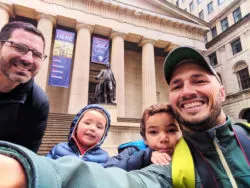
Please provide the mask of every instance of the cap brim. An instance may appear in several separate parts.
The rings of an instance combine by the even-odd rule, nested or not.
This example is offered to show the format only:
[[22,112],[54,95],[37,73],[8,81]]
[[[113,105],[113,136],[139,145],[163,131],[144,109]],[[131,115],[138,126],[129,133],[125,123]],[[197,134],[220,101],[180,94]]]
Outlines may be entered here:
[[200,53],[196,50],[190,47],[185,46],[181,46],[176,48],[169,53],[165,59],[164,64],[164,72],[165,78],[168,84],[170,83],[170,80],[177,64],[184,60],[193,60],[200,64],[210,72],[213,74],[215,73],[208,63]]

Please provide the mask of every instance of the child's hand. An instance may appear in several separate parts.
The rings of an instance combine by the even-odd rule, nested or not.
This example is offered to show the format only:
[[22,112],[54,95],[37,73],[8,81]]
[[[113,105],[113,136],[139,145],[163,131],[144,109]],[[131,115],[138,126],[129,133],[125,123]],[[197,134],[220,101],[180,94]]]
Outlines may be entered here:
[[0,187],[11,188],[25,188],[27,184],[26,180],[25,173],[22,167],[19,163],[19,162],[14,159],[13,158],[2,155],[0,155]]
[[152,154],[151,158],[151,162],[154,164],[164,165],[168,165],[170,163],[171,159],[171,157],[166,153],[161,153],[158,151],[153,151]]

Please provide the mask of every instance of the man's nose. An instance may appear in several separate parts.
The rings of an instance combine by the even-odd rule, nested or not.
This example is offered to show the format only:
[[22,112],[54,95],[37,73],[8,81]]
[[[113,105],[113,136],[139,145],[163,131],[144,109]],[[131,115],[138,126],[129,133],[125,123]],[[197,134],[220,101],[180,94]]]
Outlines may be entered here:
[[187,97],[192,95],[196,92],[195,91],[192,85],[187,83],[185,85],[184,83],[181,94],[183,97]]
[[29,50],[26,54],[21,56],[20,59],[22,60],[27,64],[33,63],[34,59],[33,61],[33,52]]

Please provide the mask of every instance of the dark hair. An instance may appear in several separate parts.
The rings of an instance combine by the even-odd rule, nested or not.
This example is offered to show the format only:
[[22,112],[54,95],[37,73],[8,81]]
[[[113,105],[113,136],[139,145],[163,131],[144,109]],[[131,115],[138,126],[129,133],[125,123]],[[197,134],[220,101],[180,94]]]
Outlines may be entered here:
[[160,113],[164,112],[162,113],[167,113],[175,117],[172,109],[170,105],[168,104],[156,104],[152,105],[144,110],[140,123],[140,133],[144,140],[146,140],[145,134],[146,128],[146,120],[150,117],[148,116],[153,116],[155,114]]
[[10,22],[5,25],[4,26],[1,31],[0,34],[0,41],[4,40],[8,40],[11,36],[14,30],[15,31],[17,29],[22,29],[26,31],[34,34],[42,38],[43,43],[45,48],[45,39],[42,33],[33,25],[29,23],[18,21],[13,21],[15,22]]

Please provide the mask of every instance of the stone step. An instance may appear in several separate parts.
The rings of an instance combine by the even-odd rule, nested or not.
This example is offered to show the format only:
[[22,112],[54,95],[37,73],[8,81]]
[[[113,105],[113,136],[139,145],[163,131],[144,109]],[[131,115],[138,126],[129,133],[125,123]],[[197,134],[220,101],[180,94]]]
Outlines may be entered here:
[[60,132],[58,131],[63,132],[68,134],[69,133],[69,129],[65,129],[61,128],[62,129],[59,128],[57,129],[48,129],[46,130],[47,134],[49,132],[53,133],[51,132]]
[[46,154],[57,144],[61,142],[65,142],[68,140],[68,136],[71,123],[75,115],[70,114],[54,113],[49,113],[47,124],[47,127],[43,138],[42,143],[38,152],[38,154],[42,155]]
[[44,136],[48,136],[46,137],[51,136],[56,136],[54,137],[63,136],[68,136],[69,133],[68,132],[60,131],[49,131],[47,132],[46,132]]
[[117,121],[119,122],[123,122],[128,123],[126,122],[135,123],[140,123],[140,119],[136,118],[131,118],[117,117]]

